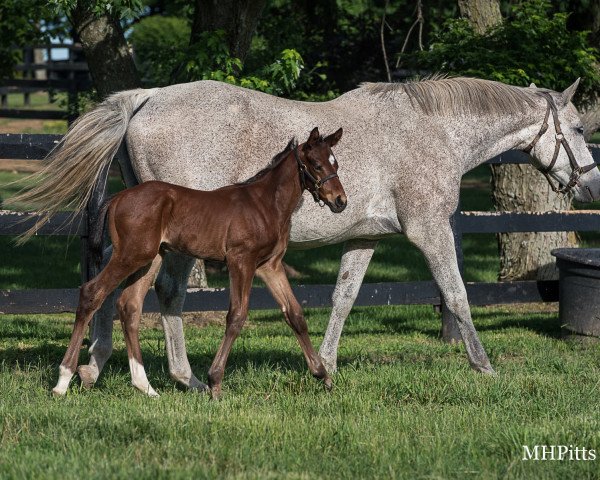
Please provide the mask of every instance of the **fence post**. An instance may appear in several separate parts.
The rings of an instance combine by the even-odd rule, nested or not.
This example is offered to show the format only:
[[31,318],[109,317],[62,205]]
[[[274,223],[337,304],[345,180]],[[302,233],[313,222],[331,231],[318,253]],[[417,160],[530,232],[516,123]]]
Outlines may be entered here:
[[[441,337],[443,341],[451,343],[457,343],[461,341],[462,337],[458,328],[458,325],[452,314],[451,314],[442,297],[441,302],[442,323],[441,330]],[[463,274],[464,257],[462,249],[462,234],[459,221],[461,210],[460,201],[457,208],[457,209],[450,219],[450,223],[453,233],[458,265],[462,278]]]
[[[35,78],[32,72],[32,64],[34,61],[34,55],[32,47],[26,47],[23,51],[23,57],[25,69],[23,75],[25,79]],[[31,102],[29,90],[24,92],[24,106],[30,106]]]

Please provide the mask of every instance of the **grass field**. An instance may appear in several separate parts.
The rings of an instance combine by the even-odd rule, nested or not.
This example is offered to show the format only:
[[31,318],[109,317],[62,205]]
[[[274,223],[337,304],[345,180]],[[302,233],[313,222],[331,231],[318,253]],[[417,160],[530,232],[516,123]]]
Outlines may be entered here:
[[[532,305],[528,306],[473,308],[473,318],[499,376],[490,379],[470,371],[462,346],[442,344],[438,339],[439,319],[431,307],[385,307],[352,309],[340,346],[339,373],[334,376],[334,390],[329,394],[309,375],[298,345],[276,311],[253,312],[231,354],[225,378],[223,400],[216,401],[178,389],[169,377],[162,332],[147,318],[140,335],[148,377],[162,397],[151,400],[131,388],[122,332],[115,327],[115,352],[94,390],[82,390],[75,380],[66,398],[54,399],[49,394],[70,334],[73,315],[0,316],[0,478],[277,478],[308,479],[319,478],[494,479],[499,478],[600,479],[600,454],[597,461],[522,461],[524,445],[571,445],[600,451],[600,346],[562,342],[555,306]],[[77,239],[36,237],[24,248],[13,248],[12,239],[0,237],[0,289],[73,287],[79,284]],[[380,242],[366,278],[368,282],[430,279],[421,255],[402,237]],[[221,314],[208,319],[186,322],[186,338],[192,368],[203,381],[222,336]],[[342,246],[333,246],[317,250],[289,252],[286,260],[305,275],[295,283],[334,283]],[[498,262],[494,235],[467,235],[464,240],[466,280],[495,281]],[[485,167],[470,174],[461,202],[465,210],[491,210]],[[327,324],[329,309],[311,309],[306,312],[313,342],[318,347]],[[6,197],[19,187],[6,184],[23,176],[0,171],[0,197]],[[225,285],[226,277],[219,273],[208,278],[212,286]],[[586,245],[600,245],[597,234],[584,237]],[[115,178],[110,189],[120,188]]]

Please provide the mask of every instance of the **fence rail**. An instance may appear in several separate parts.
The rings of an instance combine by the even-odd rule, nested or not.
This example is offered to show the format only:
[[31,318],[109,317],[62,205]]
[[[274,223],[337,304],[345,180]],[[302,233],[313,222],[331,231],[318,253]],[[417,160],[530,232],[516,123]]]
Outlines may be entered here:
[[[600,211],[578,211],[528,213],[506,212],[459,212],[454,221],[457,238],[464,233],[483,233],[549,231],[600,231]],[[475,282],[466,284],[469,301],[472,305],[484,305],[508,303],[553,302],[558,301],[558,281],[522,281],[520,282],[486,283]],[[52,289],[48,290],[0,290],[0,313],[16,314],[73,312],[77,307],[78,289]],[[435,283],[431,281],[416,282],[366,283],[362,285],[356,301],[356,306],[423,304],[440,305],[440,295]],[[44,158],[60,141],[61,135],[0,134],[0,158],[36,160]],[[40,229],[38,235],[78,235],[83,238],[87,237],[87,213],[75,216],[67,212],[61,212],[51,218],[50,222]],[[200,290],[189,290],[184,306],[185,311],[227,310],[229,289],[216,289]],[[306,285],[294,287],[294,291],[301,304],[306,307],[321,307],[330,306],[334,285]],[[0,211],[0,235],[18,235],[35,223],[38,214]],[[263,288],[252,288],[251,308],[261,309],[277,307],[267,290]],[[519,152],[508,152],[488,161],[487,163],[527,163],[527,157]],[[146,298],[144,309],[151,312],[159,311],[156,297],[153,293]],[[590,145],[595,162],[600,163],[600,148],[596,145]],[[86,251],[81,258],[86,259]]]

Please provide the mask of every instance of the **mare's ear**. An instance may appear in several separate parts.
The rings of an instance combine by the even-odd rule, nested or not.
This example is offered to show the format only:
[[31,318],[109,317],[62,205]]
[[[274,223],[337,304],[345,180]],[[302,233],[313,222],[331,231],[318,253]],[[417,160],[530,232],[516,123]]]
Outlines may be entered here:
[[529,86],[529,88],[530,88],[534,89],[538,87],[535,85],[536,84],[532,82]]
[[340,140],[342,136],[343,132],[343,128],[339,128],[337,131],[330,135],[325,138],[324,141],[331,147],[335,146]]
[[312,147],[318,142],[320,138],[320,134],[317,126],[311,132],[308,139],[306,143],[308,147]]
[[580,81],[580,78],[576,78],[578,79],[570,86],[561,93],[559,99],[559,106],[565,107],[570,103],[576,91]]

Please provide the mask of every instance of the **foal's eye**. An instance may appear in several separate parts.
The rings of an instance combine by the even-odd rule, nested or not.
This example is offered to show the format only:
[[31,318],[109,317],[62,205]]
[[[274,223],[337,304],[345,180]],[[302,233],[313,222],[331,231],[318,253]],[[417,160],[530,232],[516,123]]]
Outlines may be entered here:
[[314,167],[316,171],[322,171],[322,169],[323,169],[321,165],[315,165]]

